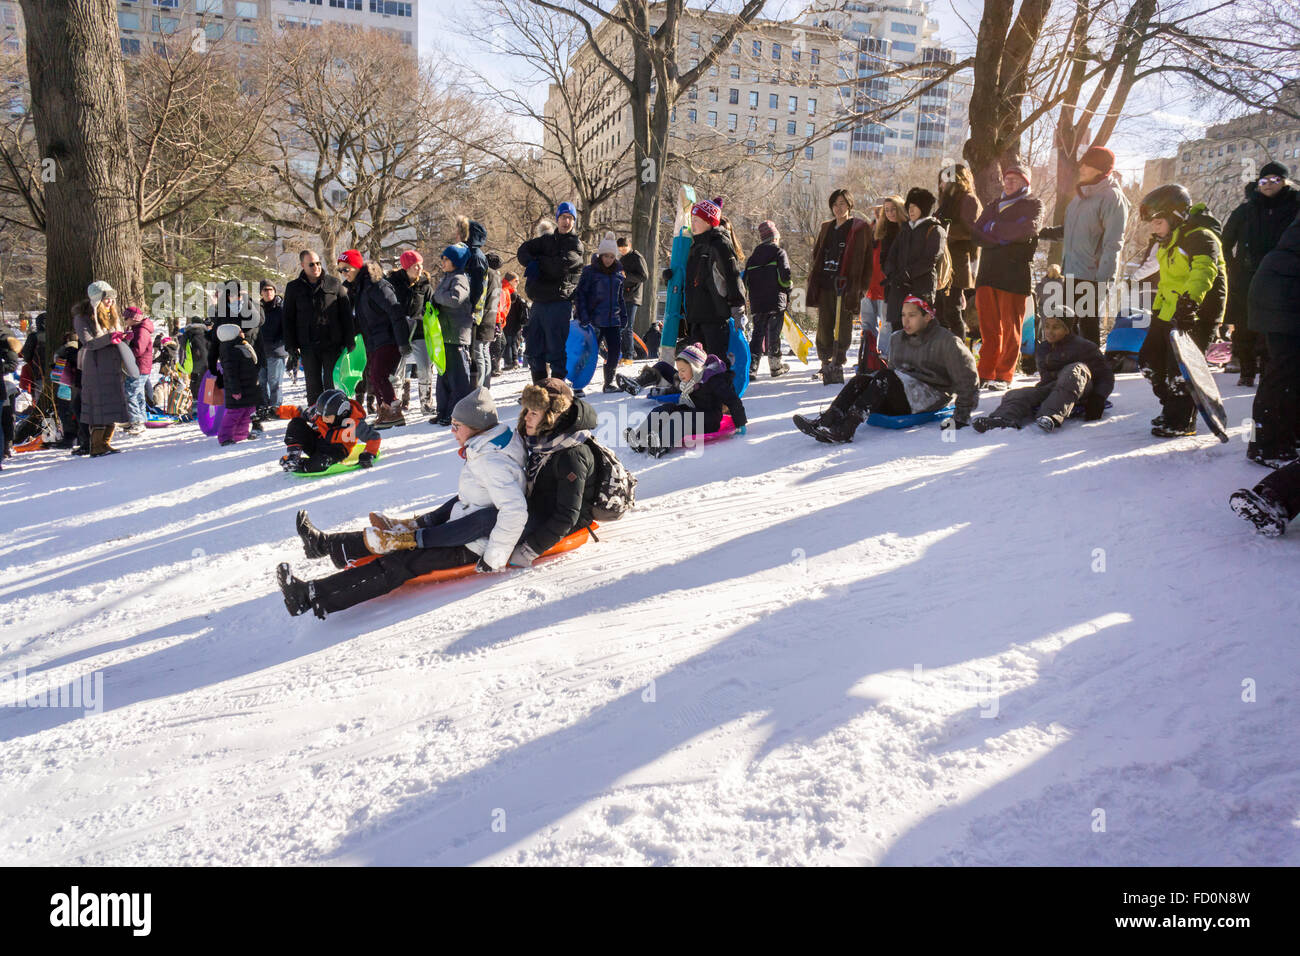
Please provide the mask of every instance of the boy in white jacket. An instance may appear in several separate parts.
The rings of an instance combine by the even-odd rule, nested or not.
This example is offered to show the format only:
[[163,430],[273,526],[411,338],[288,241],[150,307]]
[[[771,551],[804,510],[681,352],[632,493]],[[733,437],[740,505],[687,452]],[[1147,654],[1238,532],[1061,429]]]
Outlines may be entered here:
[[370,527],[358,532],[326,534],[313,527],[305,511],[298,512],[297,525],[307,558],[328,558],[343,571],[311,583],[294,578],[287,562],[277,568],[277,576],[289,613],[295,616],[311,610],[320,618],[391,591],[412,578],[434,571],[474,564],[481,573],[506,568],[512,552],[523,533],[528,514],[525,493],[525,454],[519,434],[499,422],[490,391],[480,387],[456,404],[452,413],[452,427],[465,463],[459,479],[457,495],[432,512],[407,519],[390,519],[372,512]]

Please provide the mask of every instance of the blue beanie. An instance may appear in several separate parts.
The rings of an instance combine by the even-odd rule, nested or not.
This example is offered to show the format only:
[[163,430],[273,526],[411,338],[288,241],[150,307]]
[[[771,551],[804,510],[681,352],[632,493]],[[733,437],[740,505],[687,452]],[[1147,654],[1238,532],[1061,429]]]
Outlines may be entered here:
[[571,202],[566,201],[560,203],[557,208],[556,215],[557,221],[560,215],[568,214],[577,220],[577,214],[576,209]]
[[442,251],[442,256],[450,260],[456,271],[464,271],[465,267],[470,255],[470,249],[464,244],[458,243],[447,247]]

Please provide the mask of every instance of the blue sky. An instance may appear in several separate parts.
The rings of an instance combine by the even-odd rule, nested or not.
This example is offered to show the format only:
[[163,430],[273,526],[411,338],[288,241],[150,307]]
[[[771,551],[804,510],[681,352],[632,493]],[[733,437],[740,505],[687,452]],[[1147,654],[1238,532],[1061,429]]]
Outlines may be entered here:
[[[1112,141],[1121,171],[1140,175],[1144,158],[1174,154],[1178,141],[1201,135],[1206,125],[1194,117],[1186,96],[1177,91],[1148,88],[1140,101],[1130,100],[1131,118],[1121,122]],[[468,59],[474,57],[473,51],[464,49],[461,40],[446,29],[448,24],[458,24],[473,16],[473,0],[419,0],[419,41],[422,54],[431,56],[440,46]],[[968,52],[974,45],[973,31],[978,25],[983,0],[932,0],[931,15],[940,22],[940,37],[960,53]],[[511,79],[507,65],[490,62],[477,66],[486,74],[499,76],[502,82]],[[788,8],[796,11],[805,5],[794,0],[771,0],[768,9],[772,17]],[[545,89],[537,91],[539,101],[545,94]]]

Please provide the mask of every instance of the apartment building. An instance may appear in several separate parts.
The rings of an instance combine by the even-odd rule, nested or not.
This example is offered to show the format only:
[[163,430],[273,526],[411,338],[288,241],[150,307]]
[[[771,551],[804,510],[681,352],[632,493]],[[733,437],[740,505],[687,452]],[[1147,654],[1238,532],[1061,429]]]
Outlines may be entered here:
[[[152,50],[162,51],[165,38],[179,34],[252,46],[277,30],[314,28],[329,24],[382,30],[397,37],[410,48],[412,57],[417,55],[419,0],[116,0],[117,16],[122,53],[133,56]],[[19,52],[24,34],[21,10],[17,0],[0,0],[0,46],[11,52]]]
[[[670,136],[685,141],[674,151],[707,153],[712,144],[741,151],[778,169],[788,182],[824,181],[848,158],[849,134],[827,130],[839,112],[841,38],[831,30],[759,20],[742,31],[694,87],[679,100],[670,115]],[[611,86],[578,124],[578,141],[585,144],[585,159],[593,163],[616,160],[632,141],[632,120],[620,87]],[[692,69],[733,20],[730,16],[689,8],[680,28],[679,63]],[[632,62],[632,46],[624,31],[605,21],[596,34],[598,44],[621,66]],[[573,58],[572,82],[583,83],[601,66],[587,45]],[[552,84],[544,110],[548,119],[561,119],[565,107],[562,92]],[[549,129],[544,134],[547,154],[558,148]]]
[[1154,167],[1149,161],[1143,186],[1149,190],[1157,185],[1152,174],[1165,174],[1164,182],[1176,181],[1187,187],[1195,200],[1208,203],[1212,212],[1223,217],[1243,199],[1245,186],[1256,177],[1261,166],[1271,161],[1285,166],[1293,179],[1300,179],[1300,122],[1273,112],[1255,112],[1208,128],[1204,137],[1182,143],[1175,156],[1161,161],[1164,165]]
[[[954,52],[937,42],[938,21],[930,15],[929,0],[890,0],[886,3],[864,3],[851,0],[824,11],[809,13],[807,20],[841,34],[850,48],[849,80],[842,98],[858,115],[899,99],[921,79],[940,75],[943,66],[954,62]],[[893,117],[877,122],[858,123],[852,130],[849,155],[854,159],[918,158],[938,160],[959,157],[969,129],[970,78],[957,75],[934,86]],[[899,66],[918,63],[935,65],[907,76],[893,77],[880,75]]]

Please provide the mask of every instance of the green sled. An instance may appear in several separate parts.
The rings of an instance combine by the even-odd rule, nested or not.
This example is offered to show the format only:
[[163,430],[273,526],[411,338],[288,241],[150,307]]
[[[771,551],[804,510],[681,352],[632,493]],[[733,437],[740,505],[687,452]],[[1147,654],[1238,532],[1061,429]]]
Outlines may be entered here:
[[358,335],[351,350],[343,353],[336,364],[334,371],[333,379],[336,387],[342,390],[350,397],[354,397],[356,393],[356,388],[363,375],[366,362],[366,352],[362,338]]
[[[364,450],[364,446],[359,442],[355,447],[353,453],[348,458],[334,464],[322,471],[316,472],[288,472],[296,477],[303,478],[319,478],[342,473],[359,469],[358,458],[360,453],[357,449]],[[374,461],[378,462],[383,454],[376,454]]]
[[430,301],[426,305],[423,320],[423,325],[426,348],[431,362],[440,375],[446,372],[446,358],[445,347],[437,307]]

